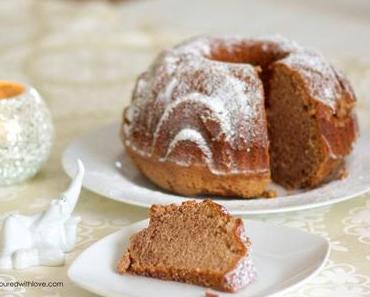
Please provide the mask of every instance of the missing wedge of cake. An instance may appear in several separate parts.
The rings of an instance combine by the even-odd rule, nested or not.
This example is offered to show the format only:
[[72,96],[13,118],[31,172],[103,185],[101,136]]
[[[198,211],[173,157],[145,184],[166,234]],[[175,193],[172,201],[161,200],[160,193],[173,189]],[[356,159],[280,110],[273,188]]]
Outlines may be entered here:
[[180,205],[153,205],[150,210],[150,221],[149,226],[131,237],[128,248],[119,261],[117,269],[119,273],[128,273],[194,284],[228,292],[234,292],[250,284],[256,277],[256,272],[250,256],[251,241],[245,235],[243,221],[230,215],[223,207],[210,200],[206,200],[202,202],[190,201],[185,202]]
[[292,41],[279,37],[248,38],[224,36],[200,36],[184,42],[174,48],[162,52],[148,69],[138,77],[131,104],[125,108],[121,128],[121,135],[126,151],[141,172],[155,184],[168,191],[186,196],[201,195],[211,195],[248,198],[263,197],[271,180],[288,189],[313,188],[342,177],[345,170],[345,162],[358,136],[357,120],[355,115],[356,97],[348,79],[325,58],[314,50],[303,47]]

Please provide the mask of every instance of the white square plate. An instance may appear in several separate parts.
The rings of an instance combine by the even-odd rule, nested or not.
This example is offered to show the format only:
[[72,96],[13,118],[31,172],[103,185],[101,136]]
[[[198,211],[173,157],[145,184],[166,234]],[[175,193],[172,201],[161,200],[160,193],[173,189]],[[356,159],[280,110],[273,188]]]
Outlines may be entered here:
[[[291,228],[254,221],[244,220],[247,234],[252,242],[252,258],[256,266],[258,276],[256,281],[246,288],[235,293],[216,293],[220,296],[246,297],[269,296],[280,293],[299,284],[306,280],[318,271],[323,265],[329,254],[329,243],[324,238]],[[148,219],[125,227],[121,230],[106,237],[97,242],[81,253],[71,266],[68,272],[69,278],[79,286],[97,294],[112,297],[174,297],[198,297],[205,296],[206,288],[170,281],[166,281],[145,277],[129,275],[121,275],[114,271],[119,258],[128,245],[130,235],[148,226]]]

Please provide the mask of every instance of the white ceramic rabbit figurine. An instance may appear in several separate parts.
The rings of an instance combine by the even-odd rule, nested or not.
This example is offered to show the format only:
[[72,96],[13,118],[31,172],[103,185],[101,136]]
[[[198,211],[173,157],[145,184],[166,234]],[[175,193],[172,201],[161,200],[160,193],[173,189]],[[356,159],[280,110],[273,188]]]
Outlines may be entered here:
[[0,269],[21,269],[29,267],[42,265],[47,266],[56,266],[64,264],[65,258],[65,253],[71,251],[76,243],[77,235],[77,227],[81,217],[72,217],[71,215],[77,203],[80,194],[84,172],[84,167],[82,162],[78,159],[78,170],[68,189],[60,195],[57,199],[53,199],[46,210],[34,215],[11,215],[5,218],[2,229],[0,239]]

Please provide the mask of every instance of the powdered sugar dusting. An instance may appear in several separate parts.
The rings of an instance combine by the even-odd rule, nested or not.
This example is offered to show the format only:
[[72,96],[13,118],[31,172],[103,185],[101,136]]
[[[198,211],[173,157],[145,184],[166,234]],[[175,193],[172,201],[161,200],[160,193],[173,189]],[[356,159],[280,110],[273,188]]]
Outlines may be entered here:
[[[184,97],[180,97],[175,101],[171,102],[165,109],[158,123],[154,134],[152,147],[154,147],[156,141],[164,123],[169,120],[170,116],[178,107],[183,108],[182,104],[186,103],[188,104],[195,103],[191,105],[193,106],[197,105],[201,108],[209,109],[210,113],[206,116],[209,118],[212,118],[220,123],[221,131],[228,139],[232,131],[229,117],[225,113],[227,109],[226,108],[223,101],[219,100],[218,96],[217,98],[212,98],[203,94],[197,93],[188,93]],[[205,115],[201,118],[205,121]],[[218,134],[214,137],[218,139]]]
[[[336,77],[336,71],[332,66],[322,55],[311,49],[305,49],[297,43],[289,40],[279,35],[274,35],[251,39],[246,39],[241,37],[217,38],[204,37],[196,39],[197,48],[207,55],[211,52],[210,44],[220,44],[232,54],[236,46],[245,43],[254,44],[259,43],[261,52],[271,52],[273,48],[286,55],[279,62],[283,63],[298,71],[302,76],[307,86],[307,90],[312,97],[335,110],[336,104],[341,88]],[[191,51],[192,43],[184,43],[183,52]]]
[[330,63],[325,60],[321,55],[311,50],[303,50],[292,54],[291,54],[279,62],[288,65],[289,67],[298,71],[305,82],[307,90],[313,98],[323,103],[335,111],[337,99],[340,98],[341,87],[338,81],[335,70]]
[[[183,141],[189,141],[197,145],[204,155],[208,164],[213,158],[212,153],[207,143],[201,134],[197,131],[193,129],[185,128],[180,131],[174,138],[171,142],[168,149],[167,153],[164,159],[166,160],[176,146],[178,144]],[[192,164],[190,164],[186,162],[185,162],[184,166],[188,166]]]
[[236,290],[244,287],[248,285],[255,280],[257,275],[255,267],[250,255],[251,251],[251,243],[245,232],[244,226],[241,226],[239,237],[243,242],[248,250],[248,254],[237,263],[236,267],[231,271],[225,275],[225,282],[231,287]]
[[240,261],[235,269],[227,274],[225,277],[225,282],[231,287],[236,290],[245,287],[254,281],[257,277],[257,273],[253,262],[249,255]]
[[161,93],[157,96],[160,96],[164,98],[164,100],[167,100],[172,97],[173,92],[175,88],[178,83],[177,79],[176,78],[172,78]]
[[[310,95],[334,110],[341,87],[337,80],[335,71],[329,63],[317,53],[303,48],[297,44],[278,36],[268,38],[248,39],[237,37],[228,38],[214,37],[200,37],[184,42],[171,50],[162,52],[147,71],[140,76],[133,94],[133,102],[126,110],[123,131],[125,143],[141,155],[149,157],[154,156],[160,160],[176,162],[180,165],[189,165],[173,159],[168,160],[170,153],[180,141],[189,140],[199,147],[206,157],[204,162],[214,174],[250,172],[251,168],[239,161],[238,153],[252,153],[255,146],[268,148],[268,143],[264,111],[264,103],[262,83],[254,66],[246,63],[231,63],[212,60],[212,54],[219,47],[231,55],[236,47],[242,47],[246,52],[250,46],[258,45],[261,52],[278,57],[271,63],[282,63],[297,71],[301,76]],[[215,157],[221,155],[214,148],[229,147],[217,161]],[[252,170],[268,170],[268,161],[260,167]]]

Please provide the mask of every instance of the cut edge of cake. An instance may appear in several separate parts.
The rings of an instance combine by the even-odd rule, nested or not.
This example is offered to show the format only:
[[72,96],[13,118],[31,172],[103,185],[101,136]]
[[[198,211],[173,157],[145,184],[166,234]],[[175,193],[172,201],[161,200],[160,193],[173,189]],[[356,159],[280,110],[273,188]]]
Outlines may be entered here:
[[[226,292],[234,292],[250,284],[256,277],[256,271],[250,256],[250,247],[251,243],[245,234],[243,221],[239,218],[232,217],[222,206],[210,200],[205,200],[201,202],[197,202],[193,200],[185,202],[180,205],[171,204],[162,206],[160,205],[153,205],[150,210],[150,222],[148,227],[133,235],[130,239],[129,246],[119,261],[117,267],[117,271],[122,274],[127,273],[194,284]],[[153,246],[161,235],[152,235],[159,232],[163,233],[166,227],[170,228],[171,215],[176,216],[180,213],[185,212],[185,215],[190,215],[193,210],[191,220],[198,221],[206,218],[209,214],[212,221],[213,215],[225,225],[220,224],[221,228],[232,229],[227,231],[225,239],[230,240],[234,245],[230,249],[240,250],[240,254],[233,255],[233,259],[229,258],[228,263],[224,263],[227,268],[223,271],[212,268],[206,269],[197,267],[193,264],[186,269],[164,264],[164,262],[154,265],[155,261],[151,259],[147,260],[140,259],[134,254],[141,254],[142,258],[146,258],[148,254],[152,255],[152,259],[158,256],[153,254],[153,250],[145,239],[145,237],[151,238]],[[205,243],[200,242],[197,252],[202,253],[205,258],[206,256],[204,249]],[[185,233],[192,230],[186,230],[188,223],[184,223],[183,229]],[[184,256],[189,258],[190,253]],[[198,230],[198,233],[202,233],[202,230]],[[141,261],[141,265],[135,264]],[[145,247],[142,246],[145,241]],[[159,258],[155,260],[164,260]],[[227,257],[225,254],[225,262]],[[146,260],[147,263],[143,265]]]

